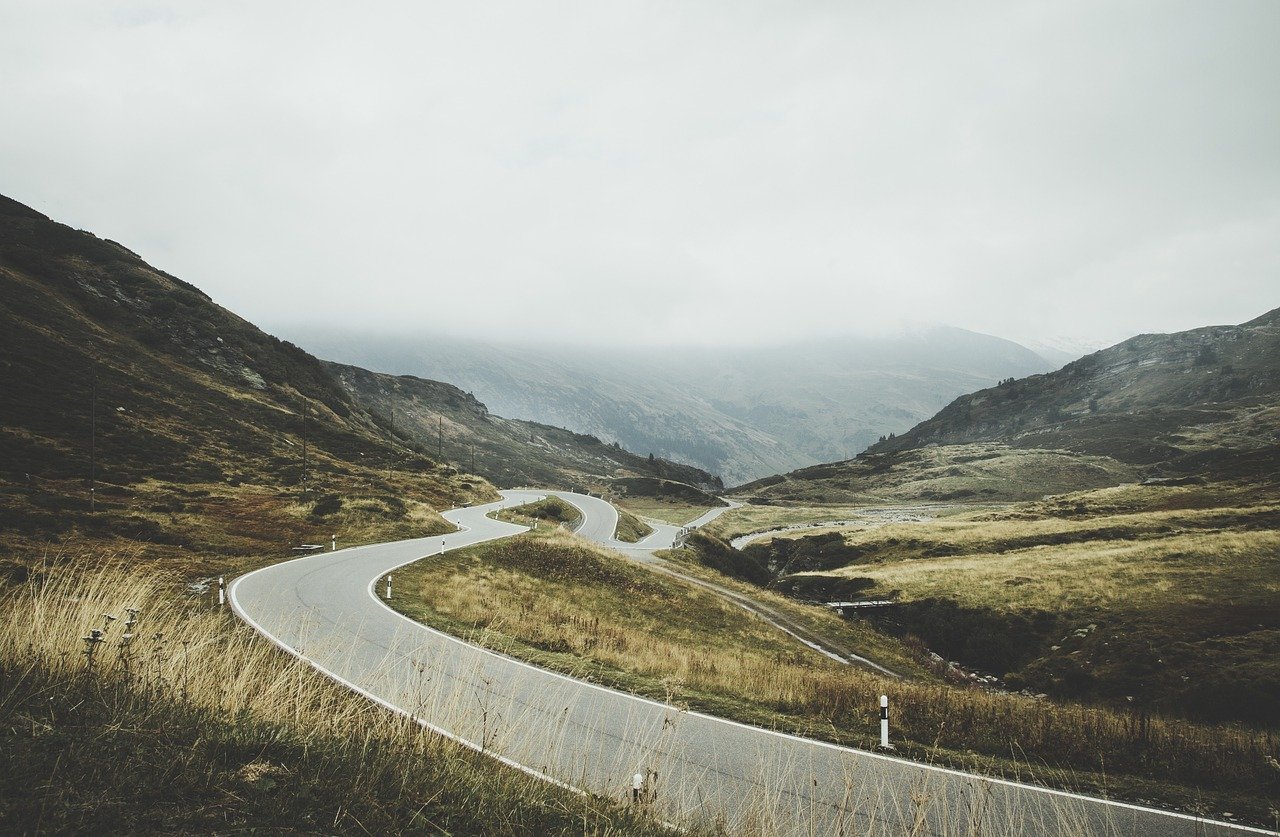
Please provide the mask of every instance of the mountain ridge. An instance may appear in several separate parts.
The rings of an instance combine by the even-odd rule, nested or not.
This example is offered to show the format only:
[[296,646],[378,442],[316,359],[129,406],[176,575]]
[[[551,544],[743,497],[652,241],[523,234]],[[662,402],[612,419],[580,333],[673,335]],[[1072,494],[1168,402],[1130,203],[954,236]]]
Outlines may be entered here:
[[[329,364],[222,307],[195,286],[152,266],[123,245],[62,224],[11,198],[0,196],[0,425],[0,542],[8,547],[3,563],[15,572],[26,572],[21,555],[38,555],[54,543],[161,557],[193,573],[242,565],[305,543],[402,538],[450,529],[437,510],[498,497],[493,486],[455,453],[447,459],[347,389]],[[523,461],[540,463],[553,437],[557,458],[542,480],[581,486],[579,476],[659,476],[719,487],[714,477],[690,468],[628,453],[593,440],[534,427],[545,441],[524,446]],[[442,407],[453,401],[482,420],[503,423],[445,383],[417,382]],[[502,454],[512,459],[527,428],[514,424]],[[592,465],[581,475],[571,471],[575,465]]]
[[354,399],[379,413],[403,433],[428,450],[438,443],[438,457],[481,475],[502,487],[542,486],[555,487],[583,485],[599,492],[617,478],[648,476],[689,484],[708,492],[723,491],[721,479],[694,467],[655,457],[645,457],[591,436],[533,422],[508,419],[494,414],[474,396],[449,383],[404,375],[392,375],[328,361],[324,362]]
[[1208,326],[1175,333],[1139,335],[1079,359],[1055,371],[1002,382],[961,396],[901,435],[887,435],[855,458],[812,466],[738,486],[730,492],[751,495],[761,502],[839,497],[860,503],[873,499],[1034,499],[1046,494],[1085,490],[1144,479],[1197,477],[1269,481],[1280,468],[1280,308],[1239,325]]
[[867,454],[889,453],[929,445],[1002,441],[1018,446],[1057,447],[1088,454],[1105,455],[1137,465],[1177,470],[1183,465],[1195,468],[1196,454],[1207,448],[1193,439],[1194,428],[1217,424],[1229,437],[1231,450],[1257,449],[1263,455],[1270,444],[1249,445],[1245,434],[1228,432],[1229,425],[1273,404],[1280,389],[1280,311],[1276,308],[1240,325],[1209,326],[1166,334],[1142,334],[1080,359],[1052,373],[1008,382],[958,398],[933,417],[905,433],[872,446]]
[[291,337],[336,360],[386,372],[449,380],[476,394],[497,413],[587,433],[628,448],[695,465],[732,482],[857,454],[886,432],[905,430],[958,395],[1011,374],[1026,374],[1052,368],[1042,357],[1010,341],[953,328],[937,327],[894,338],[849,338],[803,341],[779,347],[716,350],[689,348],[640,351],[505,345],[433,335],[371,335],[331,327],[282,327]]

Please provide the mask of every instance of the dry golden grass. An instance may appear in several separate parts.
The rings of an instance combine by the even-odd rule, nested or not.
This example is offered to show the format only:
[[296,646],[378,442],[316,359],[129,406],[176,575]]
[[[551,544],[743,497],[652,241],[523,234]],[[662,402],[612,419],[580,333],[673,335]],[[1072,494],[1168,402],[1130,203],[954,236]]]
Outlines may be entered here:
[[295,831],[425,831],[520,834],[531,832],[621,834],[654,833],[655,824],[598,799],[576,796],[471,753],[327,680],[301,661],[282,653],[224,612],[182,595],[177,576],[130,562],[89,558],[53,564],[42,578],[0,590],[0,733],[11,755],[0,778],[7,800],[0,808],[0,830],[113,830],[203,831],[263,827]]
[[[883,565],[853,565],[837,573],[874,578],[881,589],[898,589],[908,598],[947,597],[963,605],[996,609],[1020,608],[1059,611],[1150,608],[1192,602],[1280,601],[1280,532],[1258,531],[1250,532],[1210,532],[1176,535],[1150,540],[1092,540],[1086,543],[1036,546],[999,552],[977,552],[956,557],[901,561]],[[986,543],[992,523],[947,533],[952,542]],[[1051,525],[1014,524],[1017,529],[1030,533],[1075,528],[1054,520]]]
[[852,529],[813,538],[815,530],[782,536],[747,552],[798,572],[790,581],[810,590],[852,583],[868,598],[896,597],[902,606],[870,617],[900,635],[914,634],[944,656],[1003,676],[1013,688],[1202,720],[1223,719],[1273,728],[1280,671],[1274,650],[1280,630],[1280,503],[1263,488],[1241,484],[1129,485],[1057,496],[995,510],[969,512],[923,522]]
[[858,517],[862,506],[836,506],[814,505],[782,506],[744,504],[738,508],[727,510],[703,529],[708,533],[727,540],[746,534],[794,525],[853,519]]
[[643,496],[625,497],[610,498],[612,502],[617,506],[643,518],[649,518],[674,525],[682,526],[696,519],[709,511],[711,507],[695,505],[676,501],[667,501]]
[[1261,811],[1266,794],[1280,790],[1280,774],[1267,767],[1278,743],[1264,733],[1209,727],[1079,705],[1064,705],[925,682],[895,681],[837,663],[803,648],[751,615],[703,591],[649,571],[561,532],[510,539],[411,567],[400,576],[406,595],[398,604],[410,616],[533,661],[656,697],[669,697],[725,715],[863,746],[874,741],[877,695],[889,693],[897,707],[899,745],[909,754],[1004,771],[1026,760],[1042,768],[1041,778],[1121,793],[1139,793],[1183,802],[1202,794],[1237,799],[1239,808]]
[[[512,566],[464,561],[445,567],[439,562],[424,562],[401,573],[409,602],[420,602],[451,619],[494,634],[511,636],[536,647],[568,652],[632,672],[672,679],[695,691],[724,691],[743,681],[770,684],[760,698],[778,703],[795,694],[790,675],[815,673],[798,660],[811,656],[786,636],[712,594],[622,562],[570,533],[554,530],[540,532],[536,538],[521,537],[493,547],[513,560]],[[666,613],[633,607],[637,596],[670,604]],[[836,670],[835,662],[826,668],[818,657],[819,669]],[[412,603],[405,606],[411,615],[417,615]]]
[[[41,482],[38,491],[27,488],[11,493],[0,506],[0,522],[13,521],[13,527],[0,526],[0,575],[11,566],[38,564],[45,553],[69,549],[110,554],[131,554],[193,577],[233,573],[292,555],[291,548],[302,543],[327,544],[335,533],[342,547],[454,531],[418,489],[434,484],[433,480],[416,481],[394,471],[389,483],[375,484],[353,477],[331,477],[304,498],[297,489],[246,482],[234,485],[223,482],[182,484],[152,479],[128,486],[102,486],[96,511],[69,503],[66,496],[82,489],[78,481]],[[457,489],[473,503],[489,499],[493,489],[488,483],[474,482],[471,489]],[[316,503],[326,497],[340,498],[341,506],[331,514],[313,514]]]

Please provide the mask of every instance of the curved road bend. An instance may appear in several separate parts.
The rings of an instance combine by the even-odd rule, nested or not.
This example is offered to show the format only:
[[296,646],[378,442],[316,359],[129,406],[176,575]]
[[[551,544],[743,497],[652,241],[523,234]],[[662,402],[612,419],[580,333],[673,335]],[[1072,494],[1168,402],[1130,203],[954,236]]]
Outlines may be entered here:
[[[545,778],[609,797],[624,798],[634,772],[649,774],[656,814],[674,822],[695,823],[718,817],[732,829],[784,834],[990,834],[1219,835],[1268,832],[979,777],[782,734],[679,709],[542,670],[464,642],[401,617],[374,597],[373,584],[389,571],[435,553],[520,533],[524,528],[486,517],[500,508],[538,500],[548,492],[504,492],[503,502],[448,512],[445,516],[461,528],[458,533],[316,554],[264,568],[236,579],[229,591],[233,609],[265,636],[348,686],[451,737]],[[583,534],[613,536],[609,514],[585,497],[573,496],[585,516]]]
[[[672,548],[683,528],[669,524],[648,520],[654,531],[637,543],[617,541],[610,530],[605,537],[604,532],[611,515],[616,530],[617,512],[607,501],[566,492],[549,491],[554,495],[577,507],[585,520],[598,518],[599,524],[589,535],[579,528],[579,533],[657,571],[702,588],[732,604],[749,612],[808,647],[842,664],[863,666],[890,677],[901,677],[898,673],[858,654],[853,650],[824,636],[818,635],[774,608],[725,586],[687,574],[671,563],[655,555],[656,551]],[[711,522],[725,512],[743,505],[734,501],[724,500],[729,505],[714,508],[686,525],[684,529],[697,529]]]

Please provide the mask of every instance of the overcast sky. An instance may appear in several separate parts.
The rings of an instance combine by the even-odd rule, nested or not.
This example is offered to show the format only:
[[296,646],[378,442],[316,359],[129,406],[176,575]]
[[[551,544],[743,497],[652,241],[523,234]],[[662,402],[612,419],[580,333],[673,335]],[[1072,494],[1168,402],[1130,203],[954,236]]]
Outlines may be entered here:
[[1107,343],[1134,333],[1243,321],[1280,304],[1280,7],[1278,0],[1174,2],[776,2],[583,3],[173,2],[0,0],[0,191],[68,224],[117,240],[262,326],[308,321],[556,341],[744,342],[879,328],[899,320],[940,322],[1016,338],[1066,336]]

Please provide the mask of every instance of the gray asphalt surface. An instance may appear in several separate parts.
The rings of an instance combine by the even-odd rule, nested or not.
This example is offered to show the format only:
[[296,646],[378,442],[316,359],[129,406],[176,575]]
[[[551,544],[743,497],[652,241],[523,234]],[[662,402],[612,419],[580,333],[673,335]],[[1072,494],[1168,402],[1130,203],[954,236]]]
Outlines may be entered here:
[[[620,799],[628,797],[633,773],[645,773],[654,811],[666,820],[687,824],[723,822],[733,831],[778,834],[1010,834],[1207,835],[1244,833],[1241,827],[1132,807],[944,770],[750,727],[613,691],[529,666],[411,622],[375,598],[372,586],[389,571],[435,553],[519,533],[524,528],[485,517],[500,508],[532,501],[552,492],[504,492],[504,502],[448,512],[445,516],[461,528],[458,533],[322,553],[267,567],[236,579],[229,591],[232,606],[240,616],[273,641],[378,702],[408,714],[439,731],[515,765],[573,787]],[[617,512],[602,500],[554,491],[584,512],[581,534],[605,544],[612,541]]]

